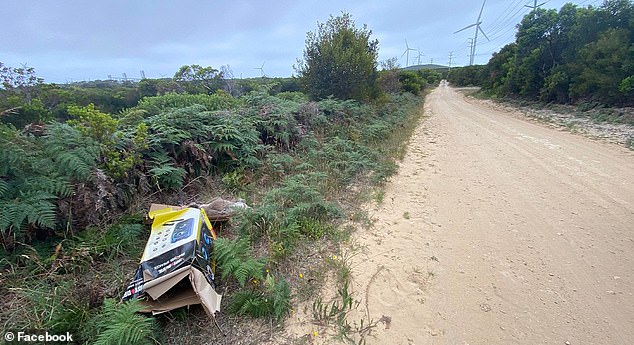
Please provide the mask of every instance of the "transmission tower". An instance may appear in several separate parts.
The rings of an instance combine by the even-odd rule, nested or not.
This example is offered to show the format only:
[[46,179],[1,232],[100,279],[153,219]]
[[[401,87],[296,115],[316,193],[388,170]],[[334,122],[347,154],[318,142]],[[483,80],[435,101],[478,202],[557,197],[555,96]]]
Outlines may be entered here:
[[537,0],[533,0],[533,6],[527,5],[524,6],[530,8],[533,10],[533,11],[542,6],[547,2],[540,3],[542,4],[537,4]]
[[450,51],[449,54],[449,60],[448,65],[449,67],[448,74],[451,70],[453,59],[453,51]]
[[[472,38],[468,38],[469,44],[469,51],[472,52],[475,50],[474,45],[474,39]],[[471,53],[469,54],[470,60],[471,62]]]

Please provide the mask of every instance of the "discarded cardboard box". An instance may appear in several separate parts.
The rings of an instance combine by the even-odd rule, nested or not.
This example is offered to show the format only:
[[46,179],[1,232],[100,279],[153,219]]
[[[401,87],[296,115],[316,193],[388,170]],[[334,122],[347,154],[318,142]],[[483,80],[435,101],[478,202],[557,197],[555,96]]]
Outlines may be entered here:
[[149,211],[149,216],[153,221],[150,235],[138,268],[132,281],[124,292],[123,301],[138,297],[146,307],[143,311],[158,314],[189,305],[201,304],[207,313],[213,317],[214,313],[220,310],[221,295],[216,294],[214,280],[213,245],[216,235],[206,214],[204,209],[157,204],[152,204]]

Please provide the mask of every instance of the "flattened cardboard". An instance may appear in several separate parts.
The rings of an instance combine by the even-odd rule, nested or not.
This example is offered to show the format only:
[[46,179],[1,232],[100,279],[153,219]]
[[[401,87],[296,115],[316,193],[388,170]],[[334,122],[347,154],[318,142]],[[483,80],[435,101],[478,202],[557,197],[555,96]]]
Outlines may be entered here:
[[[165,280],[148,288],[143,287],[150,297],[142,303],[148,307],[141,312],[150,312],[154,315],[160,314],[169,311],[182,307],[198,304],[202,304],[207,314],[213,316],[220,308],[222,296],[217,294],[200,271],[192,267],[186,267],[185,269],[173,274]],[[188,279],[189,283],[188,287],[175,291],[170,291],[171,295],[166,298],[160,298],[173,287],[183,279]],[[158,291],[158,295],[154,296]]]
[[220,305],[222,296],[216,293],[214,289],[208,283],[203,273],[193,268],[189,277],[191,283],[194,291],[200,300],[201,303],[209,315],[213,315],[220,310]]
[[161,314],[176,309],[187,306],[199,304],[202,302],[192,289],[187,290],[182,290],[166,299],[160,299],[156,300],[148,299],[141,302],[147,307],[140,312],[149,313],[156,315]]
[[188,265],[180,269],[169,274],[149,281],[143,285],[143,289],[152,299],[156,300],[171,288],[183,279],[189,275],[191,269]]
[[213,262],[213,242],[217,237],[203,209],[157,204],[152,204],[148,213],[153,222],[150,235],[134,278],[124,294],[123,299],[139,298],[148,307],[143,311],[158,314],[178,308],[195,304],[202,304],[206,312],[211,316],[220,309],[221,296],[215,292]]

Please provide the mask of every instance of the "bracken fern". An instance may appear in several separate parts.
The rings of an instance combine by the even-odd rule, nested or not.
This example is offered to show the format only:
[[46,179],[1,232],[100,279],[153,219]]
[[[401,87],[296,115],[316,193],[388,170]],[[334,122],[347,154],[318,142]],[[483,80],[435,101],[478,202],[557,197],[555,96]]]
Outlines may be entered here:
[[268,274],[262,288],[257,287],[250,290],[241,290],[235,293],[231,298],[228,308],[229,312],[240,315],[249,315],[255,317],[272,316],[279,320],[286,316],[291,308],[290,299],[290,288],[287,282],[283,278],[275,279],[272,275]]
[[135,300],[124,302],[118,305],[113,299],[106,299],[104,302],[103,311],[97,324],[98,334],[94,345],[131,345],[154,344],[158,343],[154,338],[157,329],[154,319],[143,316],[138,314],[144,307]]
[[20,238],[27,233],[23,231],[26,226],[33,226],[37,228],[54,228],[57,220],[55,201],[60,197],[69,197],[73,192],[72,181],[84,181],[89,178],[96,164],[100,149],[96,142],[84,136],[75,129],[65,124],[52,123],[48,125],[44,136],[38,137],[23,134],[10,126],[0,125],[0,230],[3,234],[5,244],[8,237]]
[[231,276],[243,287],[249,279],[255,279],[262,280],[265,265],[263,261],[253,257],[250,249],[248,239],[241,239],[231,240],[220,238],[215,241],[216,260],[222,272],[221,277],[223,280]]

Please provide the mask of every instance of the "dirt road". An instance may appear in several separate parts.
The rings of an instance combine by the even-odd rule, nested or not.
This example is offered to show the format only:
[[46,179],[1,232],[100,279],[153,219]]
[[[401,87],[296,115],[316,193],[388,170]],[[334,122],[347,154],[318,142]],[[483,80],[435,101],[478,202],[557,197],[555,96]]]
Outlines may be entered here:
[[367,304],[370,317],[377,321],[383,314],[392,318],[388,330],[381,323],[367,340],[371,344],[634,344],[634,153],[624,148],[599,142],[524,120],[516,115],[489,108],[480,101],[466,98],[449,87],[441,86],[428,96],[425,107],[430,117],[417,129],[399,173],[387,188],[383,203],[370,212],[376,223],[375,229],[359,232],[357,242],[363,250],[352,259],[354,291]]

